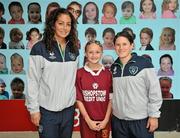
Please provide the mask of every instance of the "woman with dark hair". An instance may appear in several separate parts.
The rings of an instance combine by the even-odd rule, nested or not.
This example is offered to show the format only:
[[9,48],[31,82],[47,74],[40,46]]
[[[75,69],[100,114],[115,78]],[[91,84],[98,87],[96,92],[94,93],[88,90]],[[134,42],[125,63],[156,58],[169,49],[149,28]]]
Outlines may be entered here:
[[78,63],[78,56],[79,54],[77,46],[78,45],[77,41],[76,22],[70,12],[63,8],[53,10],[54,14],[46,20],[44,32],[42,41],[36,43],[33,47],[30,53],[29,65],[28,80],[28,86],[27,99],[26,104],[31,116],[31,120],[35,125],[39,127],[39,132],[40,138],[57,138],[61,137],[66,138],[71,138],[72,134],[75,108],[74,105],[76,98],[75,80]]

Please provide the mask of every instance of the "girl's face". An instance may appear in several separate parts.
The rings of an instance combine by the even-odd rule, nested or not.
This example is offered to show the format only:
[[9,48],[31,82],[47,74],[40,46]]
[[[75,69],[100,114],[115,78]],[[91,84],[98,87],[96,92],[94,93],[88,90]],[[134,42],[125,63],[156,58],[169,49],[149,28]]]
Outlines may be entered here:
[[145,0],[142,4],[143,11],[146,13],[152,12],[152,10],[153,4],[151,0]]
[[161,59],[161,65],[160,63],[161,69],[162,71],[167,72],[171,70],[172,66],[170,59],[167,57],[165,57]]
[[58,40],[62,40],[62,39],[64,40],[69,34],[71,30],[71,19],[69,15],[65,14],[60,14],[62,15],[59,15],[56,21],[54,26],[55,34],[55,38]]
[[105,67],[110,69],[110,68],[114,61],[112,57],[107,56],[106,58],[106,55],[103,59],[103,64]]
[[91,44],[87,46],[87,48],[85,52],[85,56],[86,56],[88,62],[92,64],[96,64],[99,63],[100,60],[102,55],[102,46],[101,48],[98,44],[94,43],[91,43]]
[[133,48],[133,44],[130,44],[129,40],[125,37],[121,36],[117,38],[115,42],[115,50],[120,59],[124,59],[125,60],[130,58],[131,56],[131,52]]
[[33,31],[32,33],[31,31],[30,37],[31,39],[30,40],[34,42],[38,41],[40,36],[38,32],[37,31]]
[[3,56],[0,56],[0,71],[4,69],[5,67],[5,60]]
[[87,42],[90,41],[94,41],[96,38],[96,36],[91,34],[87,34],[86,37]]
[[104,16],[109,19],[113,18],[115,13],[114,8],[111,6],[107,5],[105,8],[104,12]]
[[160,80],[160,84],[162,93],[166,94],[170,92],[171,87],[171,83],[167,80]]
[[76,21],[80,15],[81,11],[80,7],[78,5],[74,4],[72,5],[70,5],[70,7],[68,9],[74,17],[75,19]]
[[22,9],[18,6],[11,6],[10,11],[10,15],[11,13],[12,19],[14,19],[15,21],[19,21],[22,17],[22,13],[23,15]]
[[177,5],[177,0],[170,0],[169,5],[168,3],[169,10],[174,11],[176,9]]
[[169,30],[168,32],[167,30],[163,32],[162,37],[162,41],[166,44],[171,44],[173,41],[173,35]]
[[133,11],[131,7],[130,6],[122,10],[122,14],[124,18],[128,19],[129,18],[133,15]]
[[32,5],[30,5],[28,13],[29,19],[30,17],[30,22],[35,23],[39,23],[41,17],[40,12],[40,7],[38,5],[34,4]]
[[103,38],[104,42],[104,43],[108,45],[112,45],[113,43],[114,36],[111,32],[107,32],[107,34],[106,32]]
[[15,73],[20,73],[23,69],[23,64],[21,60],[19,59],[13,59],[11,65],[12,71]]
[[148,46],[146,45],[150,44],[151,40],[151,37],[146,33],[141,33],[140,40],[142,46]]
[[97,15],[97,13],[96,6],[93,4],[91,3],[87,5],[85,9],[85,15],[87,19],[87,20],[91,20],[94,21]]

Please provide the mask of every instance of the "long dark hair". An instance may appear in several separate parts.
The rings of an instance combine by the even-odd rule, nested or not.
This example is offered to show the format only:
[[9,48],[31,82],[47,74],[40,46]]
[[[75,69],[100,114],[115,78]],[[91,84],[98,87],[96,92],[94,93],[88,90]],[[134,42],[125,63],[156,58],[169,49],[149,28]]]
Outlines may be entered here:
[[55,23],[58,19],[58,18],[61,14],[65,14],[70,16],[71,20],[71,30],[69,34],[65,39],[66,39],[66,42],[69,41],[71,42],[70,49],[71,52],[76,53],[78,50],[78,42],[77,35],[76,22],[74,18],[70,12],[66,9],[62,8],[57,8],[59,9],[54,10],[51,15],[51,16],[48,17],[46,21],[45,26],[43,37],[43,42],[45,43],[46,47],[47,50],[51,52],[53,51],[53,45],[55,42],[55,37],[54,39],[55,32],[55,28],[54,30]]

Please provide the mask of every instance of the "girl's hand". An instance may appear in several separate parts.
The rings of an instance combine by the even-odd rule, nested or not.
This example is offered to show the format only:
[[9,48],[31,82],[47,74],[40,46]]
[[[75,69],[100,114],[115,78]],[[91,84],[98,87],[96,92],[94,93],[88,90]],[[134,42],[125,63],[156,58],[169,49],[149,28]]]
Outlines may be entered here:
[[108,122],[105,120],[104,120],[100,122],[98,126],[99,128],[100,129],[104,129],[107,125]]
[[32,113],[31,116],[31,121],[35,126],[39,126],[39,124],[41,116],[40,112],[35,112],[37,113]]
[[99,127],[100,122],[98,121],[94,121],[90,119],[86,121],[90,129],[96,131],[100,131],[101,129]]

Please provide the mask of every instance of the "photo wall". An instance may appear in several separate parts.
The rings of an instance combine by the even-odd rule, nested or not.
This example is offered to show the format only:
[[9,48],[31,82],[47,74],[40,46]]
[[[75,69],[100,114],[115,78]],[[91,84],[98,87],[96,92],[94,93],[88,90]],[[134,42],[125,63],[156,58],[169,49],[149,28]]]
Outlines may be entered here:
[[[177,83],[180,82],[180,66],[179,62],[180,48],[180,10],[178,7],[173,14],[174,16],[170,18],[162,18],[162,6],[163,0],[153,0],[156,8],[153,15],[154,19],[140,18],[141,11],[140,10],[140,0],[129,0],[133,5],[133,11],[131,6],[124,5],[125,7],[127,6],[132,12],[133,19],[128,22],[122,22],[123,20],[122,16],[125,11],[122,10],[122,5],[128,0],[114,0],[110,1],[104,0],[94,0],[90,1],[93,2],[97,5],[99,13],[98,16],[98,23],[91,23],[87,24],[82,21],[84,16],[83,10],[85,6],[89,1],[87,0],[75,0],[82,5],[82,13],[78,19],[78,23],[77,27],[78,31],[78,36],[80,43],[80,59],[79,68],[83,66],[84,52],[84,47],[89,38],[84,34],[89,28],[94,29],[96,33],[95,39],[100,41],[103,45],[104,42],[103,33],[105,29],[110,28],[110,30],[114,30],[115,34],[121,31],[125,28],[129,28],[133,30],[133,34],[135,35],[134,44],[134,48],[133,52],[135,52],[139,55],[146,55],[150,56],[153,64],[156,70],[158,77],[169,77],[172,81],[172,86],[170,90],[173,95],[173,99],[180,99],[180,85]],[[3,28],[5,34],[3,38],[3,42],[7,45],[7,49],[0,49],[0,55],[2,54],[6,57],[6,61],[2,64],[6,64],[8,71],[0,71],[0,77],[6,84],[6,91],[8,91],[11,96],[12,92],[10,85],[13,79],[17,77],[24,81],[25,85],[24,94],[27,90],[26,88],[27,84],[26,79],[27,79],[28,65],[28,61],[30,50],[30,48],[27,48],[28,40],[26,40],[26,34],[30,29],[35,27],[39,29],[40,33],[43,34],[45,18],[46,9],[49,3],[54,2],[58,2],[60,6],[66,8],[69,3],[73,1],[69,0],[67,1],[61,0],[39,0],[38,2],[41,8],[40,13],[42,21],[37,23],[31,23],[28,19],[28,5],[36,1],[30,0],[18,0],[21,4],[23,8],[23,12],[22,16],[24,20],[24,24],[8,24],[8,22],[11,18],[11,16],[8,7],[13,0],[2,0],[0,1],[3,5],[5,10],[2,16],[6,20],[6,24],[0,24],[0,28]],[[103,5],[107,2],[111,2],[115,5],[117,10],[115,16],[116,22],[115,24],[111,19],[111,23],[102,24],[101,20],[103,15]],[[143,28],[149,28],[153,33],[152,39],[150,43],[154,50],[140,50],[142,44],[140,34]],[[172,58],[170,63],[166,64],[171,64],[173,71],[168,74],[164,74],[158,75],[158,72],[161,67],[160,62],[160,57],[168,55]],[[11,65],[12,61],[12,54],[23,58],[24,67],[22,73],[15,73],[12,69]],[[10,47],[14,44],[11,42],[10,33],[14,28],[18,28],[23,36],[20,41],[17,49]],[[160,51],[160,46],[162,42],[160,40],[161,35],[169,37],[163,39],[171,39],[175,40],[168,46],[172,48],[168,50],[163,49],[164,45]],[[110,55],[114,60],[118,57],[112,47],[108,47],[104,49],[103,55]],[[180,3],[179,0],[176,2]]]

